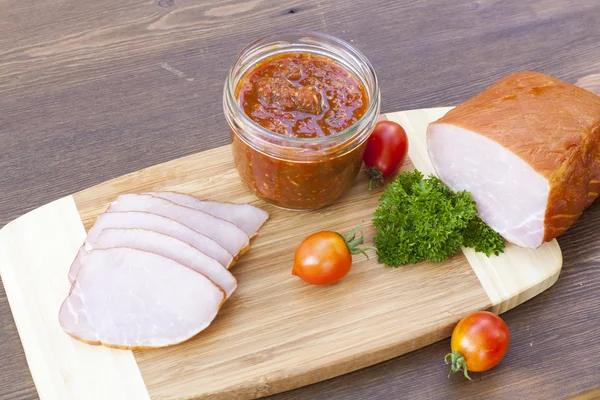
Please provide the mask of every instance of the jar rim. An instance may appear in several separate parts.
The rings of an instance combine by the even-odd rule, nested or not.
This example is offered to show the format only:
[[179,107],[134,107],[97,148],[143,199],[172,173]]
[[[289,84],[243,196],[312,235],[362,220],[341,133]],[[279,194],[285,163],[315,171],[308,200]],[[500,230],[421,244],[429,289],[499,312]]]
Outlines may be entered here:
[[[356,127],[364,124],[379,108],[380,97],[378,80],[376,74],[372,65],[365,55],[356,48],[347,42],[329,34],[312,30],[282,30],[265,35],[256,39],[243,48],[237,55],[235,61],[230,68],[227,75],[226,84],[226,94],[229,98],[229,102],[235,109],[236,113],[247,123],[262,134],[275,140],[280,140],[284,139],[289,142],[302,144],[309,143],[322,143],[335,140],[351,138],[356,132]],[[235,79],[234,73],[238,64],[244,55],[263,43],[261,46],[267,46],[282,36],[295,35],[311,36],[318,39],[321,38],[334,42],[346,51],[356,57],[366,66],[372,80],[374,84],[368,85],[365,81],[369,94],[369,106],[363,115],[352,125],[342,130],[331,135],[311,138],[302,138],[286,136],[273,132],[265,128],[250,118],[244,111],[238,101],[235,94],[236,88],[238,83]],[[272,42],[264,42],[272,38]],[[258,59],[261,60],[269,56]],[[360,76],[359,79],[363,80]]]

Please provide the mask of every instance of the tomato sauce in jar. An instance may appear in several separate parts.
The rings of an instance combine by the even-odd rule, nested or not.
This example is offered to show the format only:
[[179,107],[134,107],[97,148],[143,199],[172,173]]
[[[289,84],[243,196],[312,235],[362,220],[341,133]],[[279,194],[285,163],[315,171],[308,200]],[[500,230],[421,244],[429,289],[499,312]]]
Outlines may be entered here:
[[[362,156],[367,138],[374,125],[379,109],[379,94],[374,75],[370,87],[355,73],[335,59],[310,52],[292,51],[261,58],[241,74],[234,85],[226,86],[232,92],[226,101],[226,114],[231,127],[233,152],[236,167],[243,181],[262,199],[280,207],[291,209],[316,209],[329,204],[344,194],[353,184],[362,164]],[[235,109],[240,110],[245,117],[227,115],[227,107],[234,108],[228,101],[235,101]]]
[[279,55],[263,61],[254,68],[240,83],[237,96],[245,114],[258,124],[275,133],[298,138],[311,138],[332,135],[350,127],[364,115],[369,102],[364,84],[353,74],[333,60],[308,53]]

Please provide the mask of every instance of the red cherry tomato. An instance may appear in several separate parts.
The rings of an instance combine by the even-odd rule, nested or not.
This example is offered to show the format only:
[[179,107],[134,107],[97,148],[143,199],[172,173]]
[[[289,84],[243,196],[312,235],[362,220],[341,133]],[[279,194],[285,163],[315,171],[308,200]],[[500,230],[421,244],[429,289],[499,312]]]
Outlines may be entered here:
[[388,177],[397,172],[406,157],[408,149],[408,139],[405,130],[397,123],[390,121],[380,121],[376,125],[367,142],[363,158],[368,173],[370,178],[369,189],[374,181],[382,182],[384,178]]
[[508,327],[502,319],[493,313],[485,311],[478,311],[463,318],[454,328],[451,339],[451,346],[452,352],[446,356],[446,363],[451,362],[451,374],[462,369],[466,378],[471,379],[466,371],[481,372],[491,369],[501,361],[507,351],[510,337]]
[[345,276],[350,270],[352,263],[352,254],[364,253],[366,249],[356,247],[363,243],[363,237],[356,237],[358,227],[345,237],[336,232],[328,231],[317,232],[309,236],[302,241],[296,250],[294,257],[294,262],[292,274],[299,277],[308,283],[318,285],[330,284],[339,280]]

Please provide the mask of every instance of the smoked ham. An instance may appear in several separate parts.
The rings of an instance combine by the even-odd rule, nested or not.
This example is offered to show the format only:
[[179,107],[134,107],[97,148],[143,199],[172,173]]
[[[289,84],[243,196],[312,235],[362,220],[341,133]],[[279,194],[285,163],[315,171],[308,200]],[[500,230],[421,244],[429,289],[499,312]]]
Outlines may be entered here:
[[149,195],[125,194],[119,196],[108,208],[107,213],[113,212],[134,211],[145,211],[160,215],[169,218],[186,225],[200,233],[212,239],[218,243],[234,256],[238,256],[244,253],[249,247],[249,236],[241,229],[230,222],[201,211],[180,205],[165,199]]
[[231,273],[214,259],[208,256],[186,243],[170,236],[148,230],[140,229],[121,229],[109,228],[103,230],[94,244],[94,249],[104,249],[116,247],[126,247],[135,249],[148,251],[171,259],[204,275],[222,289],[226,292],[227,299],[237,287],[237,281]]
[[160,233],[173,237],[189,244],[205,254],[213,258],[225,267],[229,268],[233,263],[233,258],[231,254],[221,246],[213,240],[203,235],[183,224],[168,218],[147,212],[132,211],[128,212],[118,212],[104,213],[99,215],[94,225],[90,230],[84,244],[75,258],[69,271],[69,278],[70,282],[74,281],[81,263],[81,259],[86,250],[91,250],[102,231],[107,228],[121,228],[126,229],[135,228],[151,230]]
[[[74,260],[69,271],[71,289],[59,312],[59,321],[64,331],[74,338],[86,343],[122,349],[137,349],[163,347],[177,344],[189,339],[210,325],[223,303],[237,289],[237,281],[228,269],[236,258],[249,248],[249,235],[241,226],[254,235],[268,217],[268,213],[251,206],[218,203],[201,201],[197,203],[186,195],[153,193],[140,195],[121,195],[96,220]],[[169,201],[169,196],[181,203]]]
[[522,247],[535,248],[563,233],[598,196],[600,191],[600,97],[583,89],[543,74],[532,72],[520,72],[505,77],[478,95],[454,108],[443,117],[429,125],[427,132],[427,143],[429,155],[436,173],[452,190],[468,190],[476,202],[479,216],[507,240]]
[[208,213],[232,223],[244,230],[248,236],[252,237],[256,235],[261,226],[265,223],[269,216],[267,212],[261,209],[248,204],[241,204],[225,203],[201,200],[193,196],[175,192],[148,192],[147,194],[169,200],[175,203]]
[[87,343],[125,349],[151,348],[175,345],[191,338],[210,325],[225,300],[225,293],[205,276],[168,258],[145,251],[122,247],[99,250],[92,250],[88,253],[68,296],[60,308],[59,321],[65,332],[77,339]]

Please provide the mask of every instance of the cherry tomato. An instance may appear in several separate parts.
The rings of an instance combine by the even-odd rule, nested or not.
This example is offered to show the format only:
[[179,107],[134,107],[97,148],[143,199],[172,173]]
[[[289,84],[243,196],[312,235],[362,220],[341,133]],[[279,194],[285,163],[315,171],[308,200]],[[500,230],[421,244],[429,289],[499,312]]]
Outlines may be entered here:
[[369,184],[369,190],[371,188],[373,181],[382,183],[383,179],[397,172],[406,157],[408,149],[408,139],[405,130],[397,123],[390,121],[380,121],[376,125],[367,142],[363,158],[368,173],[371,178]]
[[451,339],[451,346],[452,352],[446,356],[446,363],[451,362],[451,374],[462,369],[466,378],[471,379],[466,371],[481,372],[491,369],[501,361],[507,350],[510,337],[508,327],[500,317],[488,311],[478,311],[463,318],[454,328]]
[[366,249],[356,247],[363,243],[363,237],[356,237],[357,228],[344,237],[337,232],[327,231],[317,232],[305,238],[296,249],[292,274],[299,277],[309,284],[322,285],[333,283],[344,277],[350,270],[352,263],[352,254],[365,253]]

